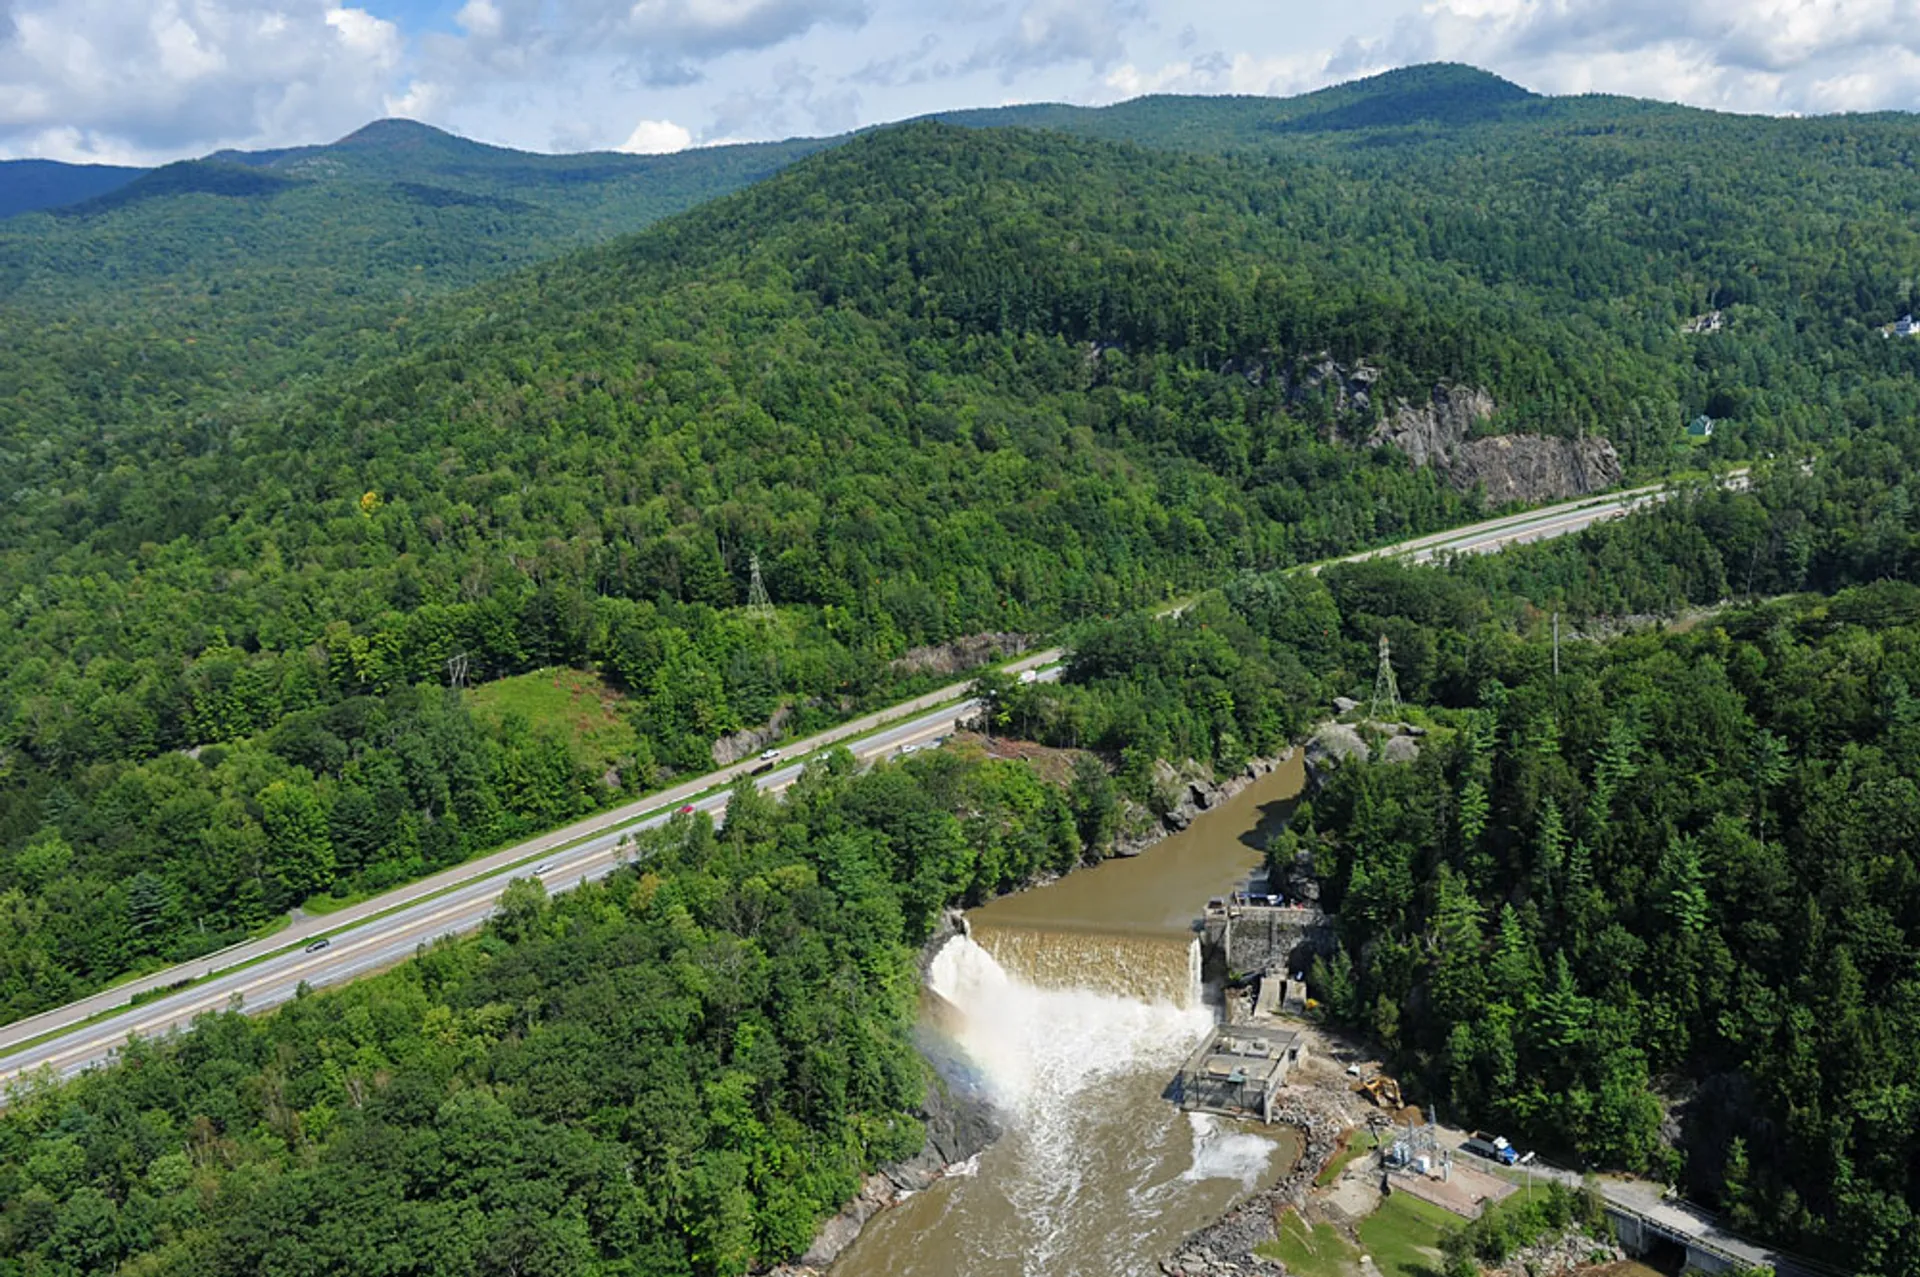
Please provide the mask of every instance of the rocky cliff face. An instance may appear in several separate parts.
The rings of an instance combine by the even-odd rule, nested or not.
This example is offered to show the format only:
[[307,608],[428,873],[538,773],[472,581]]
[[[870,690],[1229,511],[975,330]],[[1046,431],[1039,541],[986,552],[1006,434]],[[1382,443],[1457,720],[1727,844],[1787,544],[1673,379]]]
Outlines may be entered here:
[[909,674],[929,671],[950,674],[972,669],[989,662],[1025,652],[1033,643],[1032,635],[990,632],[966,636],[947,643],[911,649],[890,663],[892,669]]
[[1415,465],[1432,467],[1462,492],[1482,487],[1490,504],[1535,503],[1572,498],[1614,486],[1621,478],[1620,461],[1610,441],[1599,437],[1569,439],[1520,434],[1469,438],[1477,427],[1494,416],[1496,403],[1485,390],[1442,382],[1434,386],[1423,404],[1401,399],[1382,404],[1376,385],[1380,373],[1364,364],[1348,368],[1324,356],[1303,363],[1285,378],[1289,398],[1299,403],[1316,397],[1325,401],[1341,424],[1374,419],[1374,427],[1358,441],[1373,447],[1390,444],[1406,454]]

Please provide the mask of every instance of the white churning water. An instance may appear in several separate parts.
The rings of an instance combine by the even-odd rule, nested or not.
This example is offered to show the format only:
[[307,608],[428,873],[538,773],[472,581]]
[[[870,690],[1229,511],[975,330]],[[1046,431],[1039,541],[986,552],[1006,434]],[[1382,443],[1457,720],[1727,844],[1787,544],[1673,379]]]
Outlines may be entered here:
[[994,902],[968,915],[973,934],[948,941],[929,965],[923,1023],[946,1038],[969,1063],[1001,1112],[1006,1133],[961,1172],[874,1218],[834,1268],[833,1277],[1148,1277],[1183,1238],[1292,1163],[1299,1145],[1291,1130],[1258,1131],[1217,1119],[1182,1113],[1163,1096],[1179,1066],[1215,1021],[1201,997],[1198,945],[1190,927],[1208,898],[1237,886],[1257,862],[1259,837],[1298,790],[1297,767],[1222,805],[1138,860],[1078,872],[1053,885]]
[[[1007,1136],[975,1160],[969,1179],[946,1183],[876,1220],[834,1273],[840,1277],[1115,1277],[1156,1272],[1158,1257],[1267,1173],[1282,1142],[1180,1114],[1160,1093],[1215,1017],[1197,998],[1197,969],[1178,998],[1156,1001],[1083,987],[1048,987],[1011,973],[982,945],[963,935],[947,943],[933,960],[927,983],[949,1009],[942,1025],[978,1069],[1007,1126]],[[1069,932],[1062,949],[1075,953],[1089,937]],[[1183,950],[1168,947],[1184,979],[1188,970]]]

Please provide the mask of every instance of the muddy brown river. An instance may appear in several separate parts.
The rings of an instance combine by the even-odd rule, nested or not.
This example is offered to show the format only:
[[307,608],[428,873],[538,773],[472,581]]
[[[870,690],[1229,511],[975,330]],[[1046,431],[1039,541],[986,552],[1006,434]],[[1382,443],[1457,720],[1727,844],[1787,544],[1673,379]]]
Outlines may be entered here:
[[1161,1096],[1178,1066],[1217,1017],[1201,990],[1195,923],[1208,899],[1244,884],[1300,791],[1304,772],[1298,757],[1142,855],[1074,873],[1054,884],[993,902],[969,914],[971,936],[948,942],[929,970],[928,1029],[944,1035],[975,1070],[1002,1114],[1008,1133],[969,1166],[873,1220],[831,1272],[838,1277],[1147,1277],[1184,1236],[1221,1214],[1235,1199],[1291,1168],[1300,1146],[1289,1129],[1248,1127],[1179,1111]]

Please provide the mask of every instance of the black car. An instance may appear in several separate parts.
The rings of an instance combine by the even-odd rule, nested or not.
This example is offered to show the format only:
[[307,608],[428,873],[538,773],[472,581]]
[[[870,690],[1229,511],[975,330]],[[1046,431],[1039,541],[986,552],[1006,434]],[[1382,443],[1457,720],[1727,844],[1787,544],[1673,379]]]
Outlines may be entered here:
[[318,952],[327,949],[330,945],[330,939],[326,937],[321,937],[306,946],[305,951],[309,953]]

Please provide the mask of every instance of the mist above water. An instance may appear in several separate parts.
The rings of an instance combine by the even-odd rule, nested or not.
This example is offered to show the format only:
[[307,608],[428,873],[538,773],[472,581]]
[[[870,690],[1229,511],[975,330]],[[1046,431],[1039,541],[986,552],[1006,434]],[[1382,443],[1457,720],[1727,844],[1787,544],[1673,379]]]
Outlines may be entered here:
[[[1084,1092],[1096,1091],[1115,1076],[1153,1065],[1174,1070],[1213,1023],[1213,1014],[1199,1003],[1196,989],[1182,989],[1178,998],[1153,1001],[1082,987],[1044,986],[1010,973],[992,953],[967,935],[950,940],[935,957],[927,977],[930,988],[958,1012],[952,1036],[983,1073],[996,1104],[1022,1128],[1048,1133]],[[1081,968],[1089,986],[1100,979],[1100,968]],[[1184,946],[1177,950],[1183,980],[1189,970]],[[1171,983],[1157,972],[1153,985]]]

